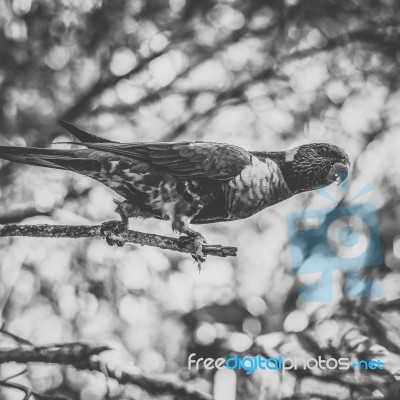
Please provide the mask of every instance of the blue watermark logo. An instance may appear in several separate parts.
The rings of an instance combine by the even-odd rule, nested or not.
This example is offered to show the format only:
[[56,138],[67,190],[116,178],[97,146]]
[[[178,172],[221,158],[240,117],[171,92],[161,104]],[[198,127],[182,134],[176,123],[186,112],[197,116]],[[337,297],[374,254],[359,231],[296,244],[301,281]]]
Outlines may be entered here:
[[[342,204],[329,208],[290,213],[287,217],[287,221],[292,268],[295,274],[299,276],[310,274],[318,274],[318,283],[306,284],[300,287],[299,300],[306,302],[329,302],[333,300],[333,283],[332,279],[334,271],[343,271],[345,278],[346,295],[350,298],[365,297],[377,297],[380,293],[379,285],[371,279],[363,277],[366,268],[381,265],[382,257],[376,208],[373,203],[356,204],[353,202],[371,190],[371,186],[367,185],[350,201],[348,205]],[[319,193],[330,200],[335,201],[324,189],[319,189]]]

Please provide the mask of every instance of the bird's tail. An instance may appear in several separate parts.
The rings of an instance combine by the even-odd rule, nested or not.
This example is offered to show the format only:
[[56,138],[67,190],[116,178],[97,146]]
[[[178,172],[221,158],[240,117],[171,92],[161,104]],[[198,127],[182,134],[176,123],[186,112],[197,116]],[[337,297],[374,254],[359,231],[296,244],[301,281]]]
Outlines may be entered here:
[[[99,168],[99,164],[96,160],[88,158],[90,151],[86,150],[72,150],[50,149],[27,147],[0,146],[0,158],[10,161],[20,163],[43,167],[70,170],[86,174],[91,171],[97,171]],[[81,129],[65,121],[59,120],[61,126],[75,137],[82,142],[93,143],[112,143],[111,141],[97,136],[91,133]]]
[[98,162],[87,157],[89,151],[85,150],[73,150],[47,149],[28,147],[0,146],[0,158],[9,161],[43,167],[70,170],[78,172],[90,171],[98,169]]
[[68,122],[61,120],[59,120],[59,124],[68,132],[76,138],[82,142],[91,143],[113,143],[112,141],[104,138],[99,137],[72,124]]

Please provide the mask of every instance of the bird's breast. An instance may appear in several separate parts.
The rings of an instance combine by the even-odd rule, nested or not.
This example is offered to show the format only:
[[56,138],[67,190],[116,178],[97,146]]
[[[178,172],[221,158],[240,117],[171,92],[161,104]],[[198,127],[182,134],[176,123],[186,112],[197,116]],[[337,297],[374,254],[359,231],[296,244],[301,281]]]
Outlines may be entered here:
[[277,164],[271,160],[262,161],[254,157],[251,164],[244,168],[240,174],[225,184],[225,200],[226,208],[231,219],[240,219],[248,217],[267,207],[289,198],[292,194],[288,188],[280,170]]

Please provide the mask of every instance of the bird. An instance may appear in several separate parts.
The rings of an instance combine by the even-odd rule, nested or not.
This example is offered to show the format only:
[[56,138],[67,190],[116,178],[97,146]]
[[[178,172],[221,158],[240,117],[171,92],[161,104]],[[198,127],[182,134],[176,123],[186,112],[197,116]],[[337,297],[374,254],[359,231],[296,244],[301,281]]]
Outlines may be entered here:
[[191,240],[195,249],[192,255],[200,267],[205,260],[203,246],[206,242],[205,237],[191,227],[195,224],[204,224],[238,220],[250,217],[264,209],[287,199],[297,194],[328,186],[336,181],[339,185],[347,179],[350,165],[349,157],[343,149],[331,143],[313,143],[301,145],[286,151],[249,151],[231,144],[201,141],[119,143],[97,136],[66,121],[59,121],[61,126],[79,141],[71,142],[85,148],[58,149],[28,147],[0,146],[0,158],[14,162],[72,171],[89,177],[104,184],[121,196],[123,200],[114,200],[120,219],[102,223],[101,231],[109,245],[123,246],[122,242],[110,237],[127,231],[130,218],[153,218],[170,221],[173,231],[179,232],[182,243]]

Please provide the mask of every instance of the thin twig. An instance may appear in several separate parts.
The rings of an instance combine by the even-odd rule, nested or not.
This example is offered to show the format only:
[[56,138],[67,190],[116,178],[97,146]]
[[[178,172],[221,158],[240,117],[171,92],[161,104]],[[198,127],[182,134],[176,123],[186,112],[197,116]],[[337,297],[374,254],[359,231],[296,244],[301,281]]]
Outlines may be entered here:
[[11,333],[6,330],[5,329],[5,325],[3,324],[0,329],[0,334],[2,334],[9,337],[19,344],[24,345],[32,345],[33,347],[33,344],[27,340]]
[[[46,225],[0,225],[0,237],[35,237],[58,238],[81,238],[88,237],[95,238],[95,237],[102,238],[106,237],[101,232],[101,226],[94,226]],[[191,243],[181,243],[178,239],[159,235],[144,233],[130,230],[119,235],[110,235],[110,239],[127,243],[131,243],[156,247],[191,254],[195,252],[195,246]],[[220,256],[218,257],[236,256],[237,252],[237,248],[218,245],[213,245],[203,244],[203,251],[205,255]]]
[[19,372],[7,377],[0,381],[1,382],[6,382],[16,378],[22,375],[26,374],[27,370],[27,368],[22,369],[24,370],[19,371]]

